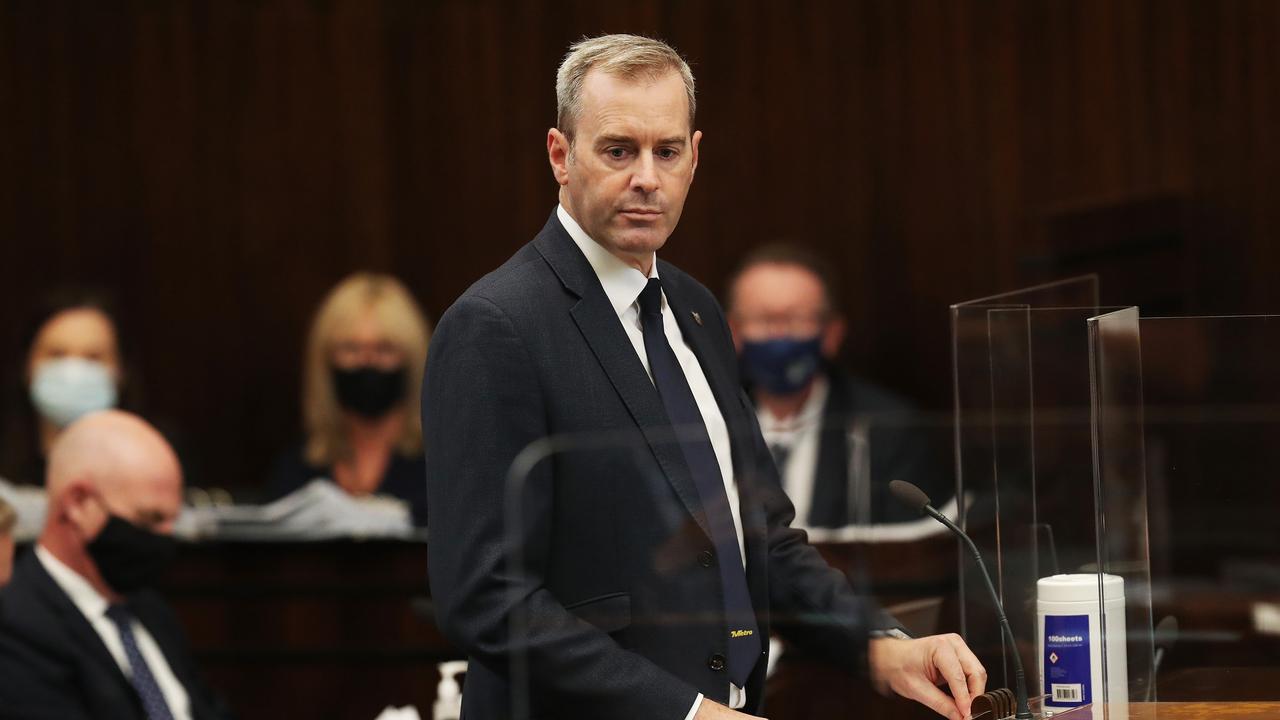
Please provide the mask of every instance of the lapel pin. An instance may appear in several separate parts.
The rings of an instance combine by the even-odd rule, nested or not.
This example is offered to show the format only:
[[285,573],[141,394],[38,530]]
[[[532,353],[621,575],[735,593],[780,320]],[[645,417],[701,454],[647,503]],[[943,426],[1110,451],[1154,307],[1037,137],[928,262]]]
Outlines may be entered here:
[[691,315],[693,319],[698,326],[703,326],[703,321],[700,314],[695,311],[691,311]]

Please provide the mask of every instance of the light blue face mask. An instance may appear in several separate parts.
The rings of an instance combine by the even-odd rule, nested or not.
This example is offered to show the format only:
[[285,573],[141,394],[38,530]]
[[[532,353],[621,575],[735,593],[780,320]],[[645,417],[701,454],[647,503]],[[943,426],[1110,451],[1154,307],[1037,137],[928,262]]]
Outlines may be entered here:
[[30,388],[30,399],[40,415],[59,427],[65,427],[85,414],[114,407],[117,401],[117,389],[110,370],[102,363],[78,357],[66,357],[46,361],[37,366]]

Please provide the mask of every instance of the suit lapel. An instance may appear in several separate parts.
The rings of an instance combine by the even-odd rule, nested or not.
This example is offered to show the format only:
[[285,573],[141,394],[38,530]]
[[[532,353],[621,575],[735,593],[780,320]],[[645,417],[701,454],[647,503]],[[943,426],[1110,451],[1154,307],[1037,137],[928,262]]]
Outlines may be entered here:
[[24,572],[29,575],[29,580],[41,605],[50,615],[46,620],[53,625],[48,630],[54,632],[64,631],[75,645],[83,650],[89,658],[131,691],[133,687],[104,644],[101,637],[84,616],[55,582],[40,563],[33,551],[24,558]]
[[712,536],[703,515],[695,484],[679,446],[672,437],[670,423],[659,396],[635,351],[592,268],[554,214],[535,241],[535,247],[549,264],[566,288],[580,297],[569,313],[645,438],[650,449],[683,505],[708,537]]

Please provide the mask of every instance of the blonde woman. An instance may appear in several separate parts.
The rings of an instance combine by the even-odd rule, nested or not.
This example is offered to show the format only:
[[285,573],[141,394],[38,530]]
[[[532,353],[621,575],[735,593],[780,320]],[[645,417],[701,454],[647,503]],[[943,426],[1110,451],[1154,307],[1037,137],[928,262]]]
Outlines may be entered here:
[[326,478],[354,496],[378,494],[396,497],[409,504],[416,524],[426,524],[425,475],[418,405],[430,328],[428,320],[403,284],[390,275],[358,273],[343,280],[325,298],[312,322],[303,369],[302,406],[306,437],[301,447],[278,458],[269,488],[271,497],[281,497],[317,478]]

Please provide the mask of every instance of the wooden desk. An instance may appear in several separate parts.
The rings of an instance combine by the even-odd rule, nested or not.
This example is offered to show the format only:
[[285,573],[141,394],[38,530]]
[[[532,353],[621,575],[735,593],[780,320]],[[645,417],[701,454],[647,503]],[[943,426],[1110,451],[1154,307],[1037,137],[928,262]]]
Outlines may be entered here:
[[1119,711],[1110,708],[1105,713],[1101,706],[1088,706],[1053,716],[1067,720],[1274,720],[1280,717],[1280,702],[1243,702],[1209,703],[1188,702],[1184,703],[1130,703]]
[[460,657],[430,620],[426,543],[354,540],[329,542],[245,543],[232,542],[185,545],[162,590],[182,620],[206,680],[224,696],[242,720],[289,717],[323,720],[372,720],[386,705],[414,705],[429,714],[438,682],[437,662]]
[[[424,543],[350,540],[327,542],[247,543],[231,542],[182,545],[181,556],[161,588],[183,622],[200,666],[210,684],[223,694],[242,720],[291,717],[325,720],[370,720],[388,704],[414,705],[429,713],[438,681],[436,663],[460,657],[434,624],[427,583],[427,547]],[[791,657],[770,682],[770,717],[779,720],[819,717],[826,708],[839,713],[862,707],[864,719],[927,720],[931,713],[904,701],[879,699],[864,681],[808,659]],[[917,543],[895,543],[878,546],[828,545],[819,548],[837,568],[862,567],[876,582],[875,589],[884,603],[937,594],[954,585],[954,539],[939,537]],[[942,624],[954,627],[949,616]]]
[[[184,623],[206,678],[225,696],[242,720],[296,716],[326,720],[370,720],[387,704],[412,704],[429,713],[437,684],[436,663],[460,657],[433,623],[427,581],[426,543],[350,540],[330,542],[262,543],[216,543],[186,545],[162,589]],[[786,656],[766,689],[770,719],[805,720],[858,713],[865,720],[928,720],[932,713],[908,701],[878,698],[863,680],[798,654]],[[943,593],[954,586],[954,540],[941,536],[916,543],[819,546],[819,550],[835,567],[861,567],[874,581],[873,592],[885,603]],[[1269,667],[1177,670],[1161,674],[1159,697],[1170,700],[1273,700],[1280,691],[1280,672]],[[1280,717],[1280,704],[1235,702],[1226,704],[1162,703],[1154,708],[1134,704],[1130,719],[1154,718],[1223,717],[1224,708],[1265,713],[1237,717]],[[955,628],[954,609],[943,611],[940,627],[915,627],[918,633]],[[1209,707],[1215,715],[1185,715]],[[1086,713],[1066,715],[1070,720],[1094,717]]]

